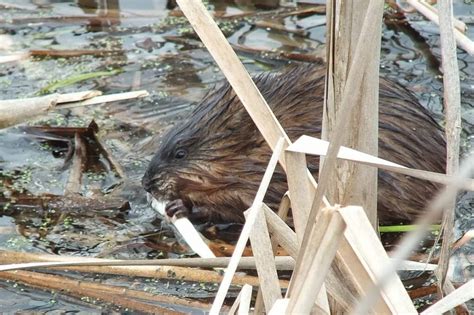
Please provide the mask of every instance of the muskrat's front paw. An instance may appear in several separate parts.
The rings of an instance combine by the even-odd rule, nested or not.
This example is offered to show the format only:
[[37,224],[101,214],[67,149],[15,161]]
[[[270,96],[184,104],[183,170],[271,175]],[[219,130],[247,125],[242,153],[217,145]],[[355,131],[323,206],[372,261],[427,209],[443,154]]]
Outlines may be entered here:
[[170,218],[176,215],[176,216],[181,217],[185,217],[189,216],[190,212],[191,212],[184,203],[182,199],[177,199],[167,203],[165,207],[165,211],[166,213]]

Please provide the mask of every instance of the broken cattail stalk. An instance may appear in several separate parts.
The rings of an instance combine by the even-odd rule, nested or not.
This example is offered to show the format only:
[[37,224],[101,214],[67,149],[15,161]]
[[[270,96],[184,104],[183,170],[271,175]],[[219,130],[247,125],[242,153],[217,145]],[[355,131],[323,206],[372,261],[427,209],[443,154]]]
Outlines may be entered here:
[[141,91],[136,91],[120,93],[105,95],[78,102],[73,102],[66,104],[61,105],[60,108],[69,108],[85,106],[94,105],[98,104],[118,101],[137,98],[147,97],[150,94],[145,90],[139,90]]
[[214,253],[210,249],[206,242],[204,241],[203,237],[196,229],[187,217],[176,217],[176,215],[171,218],[168,217],[165,211],[165,203],[157,200],[150,194],[148,194],[148,198],[152,201],[150,203],[151,207],[167,220],[170,220],[177,233],[178,233],[192,250],[202,258],[215,258]]
[[195,228],[188,218],[184,217],[177,219],[175,215],[171,220],[171,221],[176,228],[187,243],[200,257],[205,258],[215,258],[214,254],[203,240],[202,236],[200,234]]
[[66,94],[53,94],[39,97],[22,99],[6,100],[0,101],[0,129],[8,127],[28,120],[44,114],[56,107],[59,108],[69,108],[79,106],[84,106],[135,98],[145,97],[149,94],[145,91],[141,91],[122,93],[100,96],[101,92],[97,91],[86,91]]
[[[391,171],[442,184],[444,185],[448,185],[456,181],[459,189],[474,191],[474,179],[466,178],[459,182],[454,176],[449,176],[444,174],[408,168],[403,166],[386,160],[345,147],[340,147],[337,157],[344,160],[351,161],[377,167],[384,170]],[[312,155],[326,155],[328,150],[329,144],[328,142],[317,138],[306,136],[302,136],[290,146],[288,147],[288,151],[304,153]]]
[[237,310],[239,315],[249,314],[252,294],[252,286],[246,284],[242,288],[228,313],[228,315],[234,315]]

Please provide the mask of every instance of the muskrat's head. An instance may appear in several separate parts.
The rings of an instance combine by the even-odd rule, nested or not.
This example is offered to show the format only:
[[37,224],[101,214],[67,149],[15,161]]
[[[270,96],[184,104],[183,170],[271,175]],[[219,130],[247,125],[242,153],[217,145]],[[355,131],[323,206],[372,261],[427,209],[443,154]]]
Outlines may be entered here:
[[[178,122],[163,139],[142,180],[144,188],[160,201],[170,201],[181,198],[188,207],[194,206],[205,208],[211,215],[228,222],[243,221],[243,212],[251,205],[271,155],[271,151],[245,109],[229,85],[224,86],[208,94],[195,108],[186,120]],[[295,67],[280,75],[273,73],[263,74],[253,78],[255,83],[292,140],[303,134],[317,135],[320,131],[322,107],[315,104],[322,104],[322,97],[324,89],[324,68],[307,68]],[[272,182],[266,194],[265,201],[269,206],[276,208],[286,190],[286,174],[278,166],[272,177]]]
[[181,199],[189,206],[203,206],[209,208],[219,207],[245,209],[246,205],[250,204],[256,189],[256,183],[260,182],[264,169],[269,151],[263,139],[228,83],[219,89],[215,90],[204,98],[184,121],[178,121],[164,137],[142,180],[143,187],[157,199],[163,201]]

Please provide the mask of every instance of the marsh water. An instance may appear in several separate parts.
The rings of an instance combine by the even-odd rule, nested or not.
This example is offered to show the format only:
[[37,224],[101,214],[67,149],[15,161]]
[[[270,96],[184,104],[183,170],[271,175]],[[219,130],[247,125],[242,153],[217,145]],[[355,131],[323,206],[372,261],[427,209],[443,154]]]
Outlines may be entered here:
[[[180,12],[172,9],[173,3],[162,0],[132,0],[86,1],[55,0],[17,1],[0,1],[0,55],[29,51],[30,56],[14,62],[0,64],[0,99],[11,99],[32,97],[47,93],[63,93],[96,89],[107,94],[147,89],[149,97],[92,106],[56,110],[27,123],[0,131],[0,249],[83,256],[125,258],[149,258],[176,257],[190,254],[185,246],[178,244],[169,229],[163,228],[157,214],[148,207],[140,180],[162,133],[180,121],[207,90],[222,81],[223,76]],[[271,3],[255,6],[251,2],[211,1],[206,4],[250,73],[281,69],[290,63],[315,59],[324,55],[325,14],[320,1],[310,1],[295,8],[271,8]],[[387,7],[382,37],[381,73],[406,87],[443,123],[442,89],[438,27],[415,13],[406,13],[406,21]],[[17,283],[0,282],[0,306],[2,312],[28,311],[37,312],[96,312],[102,307],[69,299],[55,293],[36,291]],[[462,95],[463,139],[462,147],[463,155],[472,150],[474,142],[474,58],[458,49]],[[65,195],[71,164],[71,151],[76,133],[83,138],[88,149],[80,194],[99,202],[85,206],[84,200]],[[214,293],[212,289],[184,287],[177,283],[155,281],[142,284],[155,292],[208,299]],[[474,199],[472,194],[462,194],[459,199],[456,215],[456,237],[474,227]],[[473,275],[474,246],[471,241],[457,253],[454,278],[461,282]],[[455,15],[469,26],[467,36],[474,40],[474,3],[467,1],[455,1]],[[261,22],[270,22],[284,26],[285,31],[263,26]],[[67,51],[72,53],[51,56],[51,51]],[[124,173],[115,168],[118,164]],[[311,8],[320,8],[296,13]]]

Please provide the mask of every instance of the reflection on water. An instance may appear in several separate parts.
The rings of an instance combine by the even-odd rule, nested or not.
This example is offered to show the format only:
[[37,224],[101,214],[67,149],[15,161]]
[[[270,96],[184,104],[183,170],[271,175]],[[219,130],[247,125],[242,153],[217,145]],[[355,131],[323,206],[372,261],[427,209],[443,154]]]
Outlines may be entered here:
[[[82,74],[117,70],[115,75],[79,81],[59,88],[58,92],[98,89],[106,93],[145,89],[152,94],[147,98],[89,107],[59,110],[32,122],[32,126],[42,126],[86,128],[93,119],[98,124],[97,141],[86,137],[88,157],[81,187],[84,196],[63,198],[65,186],[69,178],[73,158],[74,136],[63,131],[33,132],[34,128],[13,128],[0,132],[0,207],[0,243],[7,249],[70,254],[112,256],[124,258],[163,257],[186,253],[186,248],[178,246],[167,230],[161,230],[155,215],[147,206],[139,181],[163,130],[175,124],[208,89],[223,79],[222,75],[180,12],[173,8],[173,1],[157,0],[12,1],[0,2],[0,21],[2,40],[0,54],[31,52],[33,57],[14,63],[0,64],[0,94],[3,99],[34,96],[44,87]],[[219,24],[251,73],[281,68],[294,59],[313,58],[324,52],[324,11],[304,4],[295,9],[276,8],[269,11],[261,7],[274,7],[276,1],[211,1],[208,7],[218,19]],[[382,73],[413,91],[424,105],[441,118],[442,112],[438,33],[436,26],[412,14],[408,23],[387,15],[382,40]],[[474,58],[459,50],[463,97],[463,150],[468,153],[474,141]],[[20,307],[25,309],[44,310],[74,309],[74,304],[64,301],[51,305],[50,297],[37,295],[28,302],[25,294],[17,294],[11,286],[0,283],[0,305],[10,310]],[[474,227],[473,194],[465,194],[460,199],[457,215],[457,235]],[[472,276],[473,249],[472,242],[456,255],[456,282]],[[104,154],[98,153],[100,145],[106,147],[125,172],[124,179],[118,179],[111,163]],[[474,14],[474,6],[457,1],[455,8],[457,14],[467,16]],[[84,52],[75,56],[59,54],[67,50]],[[5,302],[19,296],[18,306]],[[474,26],[471,21],[468,36],[474,38]],[[305,13],[291,14],[296,10],[311,10]],[[60,51],[58,55],[47,57],[51,51]],[[88,306],[80,306],[81,311],[88,311]],[[280,30],[271,23],[289,30]],[[98,201],[91,205],[90,198]]]

